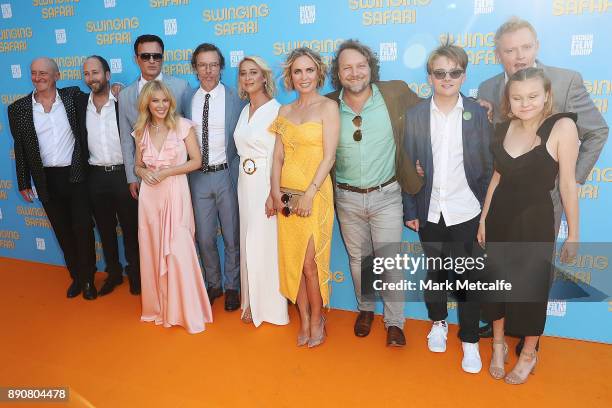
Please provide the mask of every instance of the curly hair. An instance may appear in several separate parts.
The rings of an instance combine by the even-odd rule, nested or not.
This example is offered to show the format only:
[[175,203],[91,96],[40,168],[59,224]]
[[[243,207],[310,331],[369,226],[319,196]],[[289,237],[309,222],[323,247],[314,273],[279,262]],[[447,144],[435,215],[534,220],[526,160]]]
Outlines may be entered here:
[[379,81],[379,74],[380,68],[378,59],[374,52],[366,45],[354,39],[350,39],[341,43],[336,52],[331,64],[331,79],[332,85],[336,90],[340,90],[342,87],[339,77],[339,57],[344,50],[351,49],[357,51],[365,57],[370,67],[370,83]]

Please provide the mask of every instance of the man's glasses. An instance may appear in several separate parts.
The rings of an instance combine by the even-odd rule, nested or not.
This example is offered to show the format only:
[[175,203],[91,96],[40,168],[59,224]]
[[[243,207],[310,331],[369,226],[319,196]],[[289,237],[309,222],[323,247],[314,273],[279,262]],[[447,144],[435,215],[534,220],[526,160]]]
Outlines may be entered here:
[[352,119],[352,121],[353,125],[357,128],[353,134],[353,137],[354,141],[358,142],[362,140],[362,133],[361,129],[362,123],[362,118],[359,114]]
[[446,78],[447,74],[453,79],[458,79],[464,72],[464,70],[460,69],[455,69],[450,71],[440,70],[434,70],[432,73],[435,78],[439,80],[442,80]]
[[152,60],[156,62],[160,61],[164,58],[162,53],[141,53],[139,56],[141,60],[146,61],[150,61]]
[[220,67],[220,64],[218,62],[215,62],[211,63],[197,63],[196,66],[197,69],[202,69],[206,70],[215,71]]

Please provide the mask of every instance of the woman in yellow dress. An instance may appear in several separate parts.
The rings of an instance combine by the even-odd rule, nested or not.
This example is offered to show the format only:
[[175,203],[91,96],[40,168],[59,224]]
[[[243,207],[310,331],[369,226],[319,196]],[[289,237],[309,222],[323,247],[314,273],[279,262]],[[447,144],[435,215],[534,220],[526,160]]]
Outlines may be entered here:
[[298,92],[298,98],[293,102],[280,108],[278,116],[269,129],[276,134],[271,183],[271,190],[275,208],[279,212],[278,225],[280,292],[298,306],[301,323],[297,345],[319,346],[325,339],[325,320],[322,312],[323,306],[329,305],[330,291],[330,277],[329,264],[334,212],[332,182],[329,174],[334,162],[339,135],[339,110],[335,102],[318,93],[325,80],[325,66],[319,54],[307,48],[297,48],[290,53],[284,65],[283,76],[285,88]]

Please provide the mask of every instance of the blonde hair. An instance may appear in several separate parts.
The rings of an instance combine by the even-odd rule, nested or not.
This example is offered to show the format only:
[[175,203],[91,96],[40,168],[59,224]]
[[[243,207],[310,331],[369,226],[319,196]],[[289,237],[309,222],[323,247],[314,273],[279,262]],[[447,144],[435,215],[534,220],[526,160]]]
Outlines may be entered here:
[[294,90],[295,88],[292,81],[291,74],[291,67],[298,57],[307,56],[314,62],[317,70],[317,88],[321,88],[324,84],[326,75],[326,66],[321,57],[320,54],[306,47],[301,47],[293,50],[288,56],[283,66],[283,70],[282,74],[284,86],[287,90]]
[[509,89],[513,82],[520,82],[535,78],[540,79],[543,85],[545,91],[548,95],[542,112],[543,118],[546,118],[552,114],[553,110],[553,97],[551,83],[550,79],[546,76],[541,68],[529,67],[515,72],[508,80],[505,86],[501,105],[502,117],[509,119],[514,119],[514,115],[511,110]]
[[496,32],[494,38],[495,46],[498,47],[499,45],[499,41],[503,35],[510,32],[514,32],[520,29],[525,28],[529,29],[537,41],[537,33],[534,27],[527,21],[519,18],[520,17],[513,16],[499,27]]
[[238,94],[241,99],[248,99],[248,94],[242,87],[239,80],[240,76],[240,70],[243,63],[247,61],[250,61],[257,65],[262,72],[264,79],[264,90],[267,95],[271,97],[274,97],[276,93],[276,85],[273,78],[273,74],[271,69],[267,63],[261,57],[257,56],[247,56],[239,63],[238,70]]
[[160,91],[170,100],[170,104],[168,112],[164,121],[165,126],[169,129],[175,129],[176,127],[177,116],[176,111],[176,100],[168,87],[162,82],[158,80],[152,80],[145,84],[140,93],[137,104],[138,104],[138,117],[134,127],[136,137],[142,137],[144,130],[152,121],[151,116],[152,116],[148,106],[152,98],[154,93]]

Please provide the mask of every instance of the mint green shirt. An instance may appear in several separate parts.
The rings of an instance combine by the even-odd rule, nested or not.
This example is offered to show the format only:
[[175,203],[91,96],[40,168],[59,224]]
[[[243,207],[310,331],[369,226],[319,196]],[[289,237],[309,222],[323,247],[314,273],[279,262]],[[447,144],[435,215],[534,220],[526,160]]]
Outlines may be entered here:
[[335,174],[337,183],[344,183],[361,188],[374,187],[387,181],[395,175],[395,157],[396,149],[391,122],[385,102],[380,91],[376,85],[372,84],[372,94],[365,104],[360,115],[362,119],[362,140],[358,142],[354,141],[353,136],[356,129],[351,120],[357,115],[343,100],[344,89],[340,94],[340,137],[337,149]]

